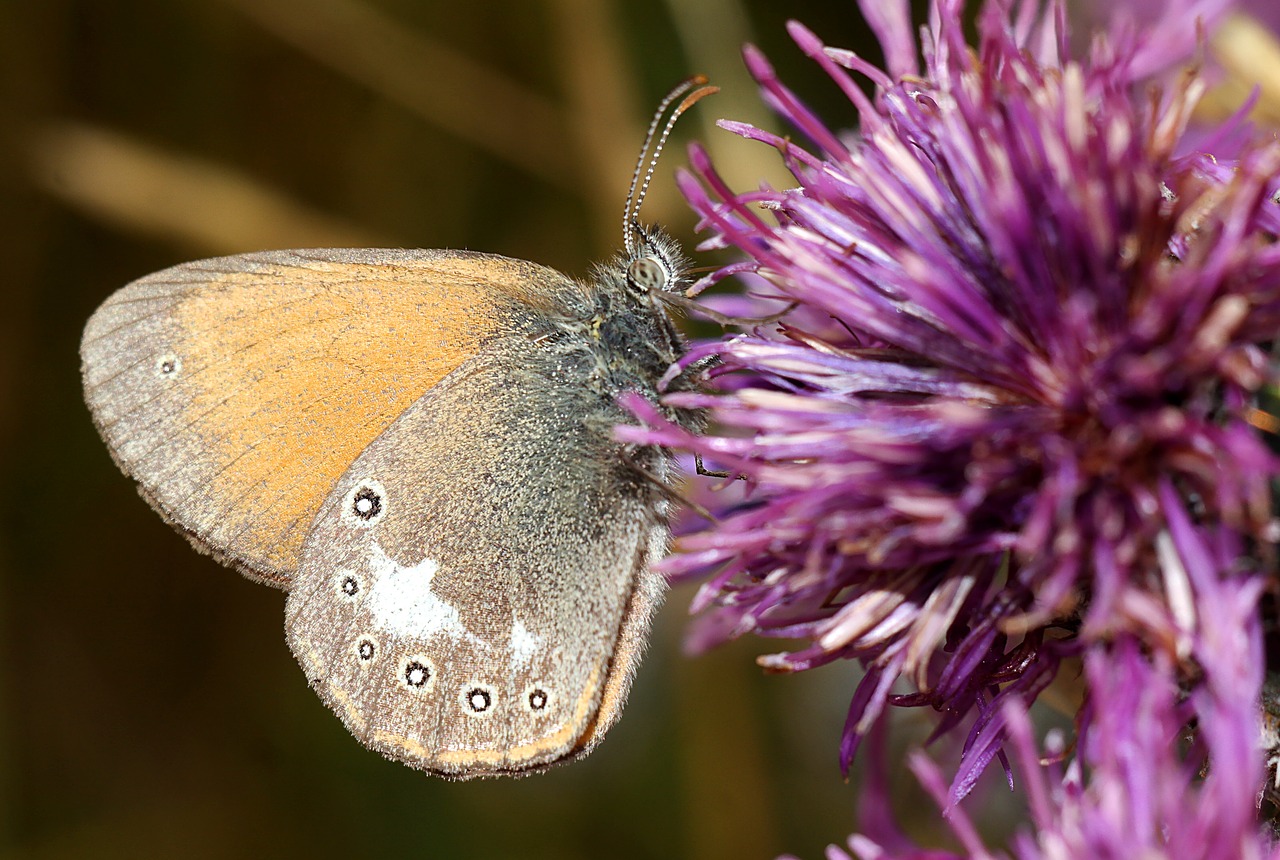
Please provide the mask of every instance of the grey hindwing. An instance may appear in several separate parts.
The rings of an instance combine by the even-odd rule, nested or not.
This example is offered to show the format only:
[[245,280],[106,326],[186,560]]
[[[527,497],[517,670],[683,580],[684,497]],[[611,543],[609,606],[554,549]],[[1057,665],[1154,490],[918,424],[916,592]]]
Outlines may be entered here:
[[304,543],[301,567],[287,602],[288,642],[321,695],[360,740],[388,756],[453,778],[529,771],[579,755],[595,744],[619,711],[663,585],[648,567],[665,549],[667,531],[660,494],[625,461],[607,429],[623,417],[611,400],[581,382],[588,369],[570,352],[547,350],[522,335],[499,340],[437,384],[366,448],[329,494]]

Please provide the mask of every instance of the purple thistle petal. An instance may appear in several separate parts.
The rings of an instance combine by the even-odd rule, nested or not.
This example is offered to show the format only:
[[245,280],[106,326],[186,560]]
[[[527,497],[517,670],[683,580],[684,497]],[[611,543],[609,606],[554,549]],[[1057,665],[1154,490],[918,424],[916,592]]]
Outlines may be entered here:
[[948,810],[948,822],[966,850],[968,858],[989,858],[993,856],[986,850],[974,824],[964,812],[957,807],[949,806],[946,786],[942,775],[933,763],[920,753],[913,753],[909,761],[909,766],[918,779],[939,806]]
[[746,66],[760,86],[764,101],[778,113],[787,117],[819,147],[829,153],[849,155],[842,142],[827,129],[824,123],[815,115],[778,79],[772,66],[760,51],[749,44],[744,49],[743,55]]
[[889,690],[895,678],[894,667],[870,667],[860,682],[851,700],[841,740],[839,761],[842,774],[847,777],[849,767],[862,739],[875,723],[887,701]]
[[920,74],[916,56],[916,47],[911,18],[910,4],[905,0],[869,0],[869,2],[859,2],[859,7],[868,25],[874,32],[884,52],[887,73],[890,78],[899,79]]

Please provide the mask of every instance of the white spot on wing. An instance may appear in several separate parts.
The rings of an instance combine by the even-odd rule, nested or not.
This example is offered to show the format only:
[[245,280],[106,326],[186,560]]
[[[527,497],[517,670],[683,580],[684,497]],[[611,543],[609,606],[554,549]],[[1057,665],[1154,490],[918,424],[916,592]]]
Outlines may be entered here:
[[522,621],[517,618],[513,626],[510,647],[513,666],[519,668],[527,665],[534,654],[542,644],[542,639],[530,631],[523,625]]
[[404,567],[388,556],[375,541],[369,562],[373,580],[364,604],[373,614],[379,627],[392,634],[425,639],[441,633],[456,640],[463,637],[474,638],[461,622],[457,609],[434,594],[431,585],[440,565],[434,560],[427,557],[412,567]]

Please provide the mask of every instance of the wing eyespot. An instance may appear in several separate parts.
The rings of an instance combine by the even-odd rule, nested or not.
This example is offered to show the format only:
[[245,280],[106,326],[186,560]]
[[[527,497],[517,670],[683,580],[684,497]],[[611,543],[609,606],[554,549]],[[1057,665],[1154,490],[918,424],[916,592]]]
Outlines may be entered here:
[[486,717],[492,712],[495,698],[492,688],[485,684],[471,683],[463,688],[460,699],[464,712],[471,716]]
[[433,662],[422,656],[412,656],[405,660],[401,674],[401,681],[410,691],[421,692],[431,689],[434,685],[436,671]]
[[363,663],[367,663],[372,662],[377,655],[378,650],[371,638],[363,637],[356,642],[355,651],[357,659]]
[[176,355],[168,354],[158,358],[155,365],[156,375],[162,379],[172,379],[177,377],[180,373],[182,365],[180,358]]
[[370,521],[381,515],[383,505],[381,496],[369,487],[363,487],[358,490],[353,499],[352,513],[363,520]]
[[358,577],[353,572],[342,572],[338,578],[338,586],[339,590],[346,598],[353,599],[357,597],[362,590],[362,585]]
[[530,711],[536,713],[544,711],[547,707],[550,701],[550,695],[545,689],[539,686],[535,686],[528,691],[526,696],[525,701]]
[[386,515],[388,507],[386,490],[377,480],[365,479],[357,482],[354,488],[344,498],[342,513],[343,519],[349,524],[361,528],[367,528],[376,524]]

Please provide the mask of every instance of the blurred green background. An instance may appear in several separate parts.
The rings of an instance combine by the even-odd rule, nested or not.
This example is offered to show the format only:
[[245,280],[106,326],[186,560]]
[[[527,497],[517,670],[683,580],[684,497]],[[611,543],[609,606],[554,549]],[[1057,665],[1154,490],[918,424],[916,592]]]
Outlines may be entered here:
[[[718,116],[771,124],[738,60],[743,40],[762,45],[788,80],[837,126],[854,122],[834,87],[787,39],[784,19],[802,19],[829,42],[878,56],[852,3],[757,0],[555,0],[457,3],[414,0],[0,0],[0,460],[6,492],[0,523],[0,856],[28,858],[109,857],[770,857],[785,850],[812,858],[853,829],[855,790],[836,770],[837,742],[856,672],[839,665],[797,677],[764,677],[752,661],[773,644],[748,640],[693,659],[680,650],[691,588],[676,589],[662,613],[624,719],[598,751],[581,763],[523,780],[447,783],[390,763],[360,747],[311,692],[282,639],[283,594],[248,582],[194,552],[147,507],[112,464],[80,399],[78,341],[85,319],[111,292],[136,277],[187,259],[267,248],[337,245],[464,247],[529,258],[577,275],[619,245],[622,200],[649,113],[671,84],[698,71],[725,89],[690,112],[676,137],[704,139],[735,186],[785,180],[770,150],[713,129]],[[693,221],[670,180],[684,146],[670,149],[643,214],[694,247]]]

